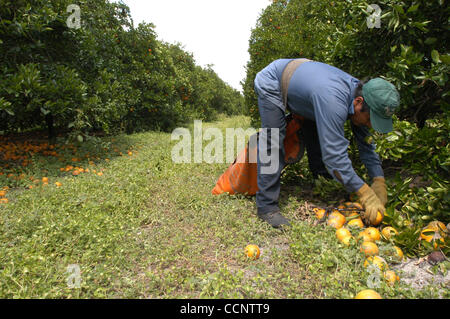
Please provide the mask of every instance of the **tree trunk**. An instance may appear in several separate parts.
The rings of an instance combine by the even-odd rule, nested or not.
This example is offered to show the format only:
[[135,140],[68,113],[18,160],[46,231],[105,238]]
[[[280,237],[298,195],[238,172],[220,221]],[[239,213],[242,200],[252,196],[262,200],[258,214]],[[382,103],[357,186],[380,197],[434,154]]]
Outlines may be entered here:
[[54,141],[55,137],[54,126],[54,118],[52,114],[47,114],[45,117],[46,125],[47,123],[48,133],[48,138],[49,142],[50,142]]

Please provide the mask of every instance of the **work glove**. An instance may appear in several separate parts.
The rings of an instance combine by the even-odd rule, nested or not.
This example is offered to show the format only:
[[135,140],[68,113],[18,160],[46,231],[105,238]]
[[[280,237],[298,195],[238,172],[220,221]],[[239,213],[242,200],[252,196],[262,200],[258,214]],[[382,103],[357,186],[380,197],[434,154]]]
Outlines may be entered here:
[[365,210],[361,215],[362,218],[366,224],[375,224],[377,218],[377,214],[379,211],[384,219],[385,206],[384,206],[374,191],[365,183],[357,192],[358,197],[360,202],[363,206]]
[[387,202],[387,190],[384,177],[374,177],[373,180],[373,182],[371,186],[372,189],[375,193],[379,199],[381,203],[385,206]]

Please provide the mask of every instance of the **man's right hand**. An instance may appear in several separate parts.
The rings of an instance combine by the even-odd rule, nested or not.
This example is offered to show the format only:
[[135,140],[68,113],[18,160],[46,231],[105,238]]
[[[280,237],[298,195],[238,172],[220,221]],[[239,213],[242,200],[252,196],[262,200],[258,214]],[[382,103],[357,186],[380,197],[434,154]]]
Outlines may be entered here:
[[379,211],[384,219],[385,208],[380,200],[373,190],[365,183],[357,192],[357,194],[361,203],[364,207],[365,211],[362,215],[363,220],[368,224],[375,224],[377,217]]
[[384,177],[376,177],[373,179],[373,183],[371,187],[372,189],[380,200],[383,205],[385,206],[388,200],[387,199],[387,190],[386,186],[385,179]]

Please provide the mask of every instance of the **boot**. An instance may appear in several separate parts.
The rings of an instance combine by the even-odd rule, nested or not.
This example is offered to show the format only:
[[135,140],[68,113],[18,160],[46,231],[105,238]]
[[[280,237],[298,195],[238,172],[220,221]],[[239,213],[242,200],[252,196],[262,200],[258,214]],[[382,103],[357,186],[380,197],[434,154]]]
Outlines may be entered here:
[[262,213],[258,213],[258,217],[264,221],[268,222],[271,226],[275,228],[279,228],[283,226],[283,225],[290,226],[289,220],[285,218],[280,212],[281,211],[275,211],[267,213],[260,214]]

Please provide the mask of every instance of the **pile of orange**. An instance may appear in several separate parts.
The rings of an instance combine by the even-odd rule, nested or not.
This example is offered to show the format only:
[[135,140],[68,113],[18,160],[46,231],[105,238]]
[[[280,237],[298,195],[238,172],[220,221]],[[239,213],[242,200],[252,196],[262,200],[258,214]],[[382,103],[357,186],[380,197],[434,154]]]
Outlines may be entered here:
[[61,156],[55,151],[55,145],[49,145],[48,142],[40,142],[22,141],[24,142],[16,141],[9,141],[4,138],[0,140],[0,155],[1,153],[0,159],[3,163],[3,168],[9,168],[13,165],[10,164],[15,164],[19,163],[23,167],[28,166],[32,161],[31,159],[34,154],[40,153],[45,156],[52,156],[57,157]]
[[[383,216],[380,212],[374,224],[366,228],[358,213],[364,209],[359,203],[347,202],[330,211],[320,208],[314,208],[313,211],[318,219],[322,221],[326,220],[328,225],[336,228],[336,236],[339,241],[346,246],[353,244],[358,244],[360,251],[365,257],[364,267],[376,266],[383,274],[384,278],[389,285],[393,285],[400,280],[399,276],[393,271],[389,270],[389,266],[385,259],[380,256],[380,250],[377,243],[382,240],[392,243],[392,238],[400,233],[392,226],[385,226],[382,230],[380,226]],[[448,235],[448,230],[444,223],[437,221],[433,221],[423,228],[419,236],[419,239],[433,244],[434,250],[443,246],[445,239]],[[397,246],[392,245],[383,248],[382,254],[389,258],[389,262],[401,262],[404,257],[403,251]],[[357,295],[357,298],[382,298],[374,290],[364,290]],[[361,229],[355,239],[350,230],[357,228]]]
[[57,146],[51,145],[47,142],[37,141],[14,141],[10,140],[5,137],[0,137],[0,176],[4,176],[11,181],[17,181],[24,180],[26,176],[24,168],[25,170],[33,162],[32,157],[39,153],[44,156],[50,156],[60,158],[63,156],[56,152]]
[[[48,179],[36,179],[32,176],[29,176],[29,170],[28,166],[33,163],[33,157],[38,154],[47,157],[55,157],[61,162],[68,162],[71,164],[60,168],[60,172],[67,172],[74,176],[91,172],[99,176],[104,175],[103,170],[98,172],[92,167],[95,165],[93,161],[102,159],[98,156],[87,153],[80,155],[77,147],[72,144],[50,144],[42,138],[25,140],[23,141],[16,137],[12,138],[3,136],[0,136],[0,183],[5,183],[10,186],[21,185],[29,189],[33,188],[35,184],[49,185]],[[131,149],[127,149],[123,152],[131,157],[138,152]],[[114,148],[114,152],[121,156],[124,155],[116,145],[110,148]],[[84,160],[89,160],[89,168],[85,167],[81,167],[80,163]],[[8,201],[5,196],[1,196],[0,203],[6,203]],[[32,184],[27,186],[23,185],[27,179],[31,180]],[[60,182],[54,182],[57,187],[63,186]],[[109,152],[109,147],[104,149]],[[44,174],[48,172],[44,169]],[[104,160],[108,162],[109,158]],[[112,142],[116,142],[113,138]]]
[[[346,246],[359,244],[359,249],[364,255],[366,259],[364,263],[364,267],[375,266],[383,272],[384,277],[388,284],[393,285],[400,279],[395,272],[389,269],[388,263],[379,255],[380,251],[377,244],[382,238],[387,241],[398,233],[393,227],[386,227],[380,232],[378,228],[374,227],[380,225],[383,217],[380,213],[375,223],[369,227],[365,227],[359,213],[364,209],[361,204],[354,202],[346,202],[330,212],[327,217],[327,210],[320,208],[314,208],[313,211],[318,219],[323,220],[326,218],[327,225],[336,228],[336,236],[339,241]],[[381,297],[376,291],[368,289],[360,292],[355,298],[358,299],[367,299],[371,298],[380,299]],[[403,253],[399,247],[394,247],[394,253],[400,262],[403,257]],[[358,236],[353,236],[351,230],[355,231],[356,229],[360,229]]]
[[[22,137],[18,136],[12,137],[0,136],[0,204],[4,204],[8,203],[8,198],[6,198],[6,190],[1,188],[3,184],[12,187],[23,187],[31,189],[38,185],[46,186],[51,183],[58,187],[64,186],[60,181],[50,181],[48,177],[45,177],[49,172],[44,168],[41,173],[35,172],[44,177],[36,178],[30,175],[30,165],[33,164],[33,157],[37,155],[48,157],[55,157],[58,161],[68,165],[59,168],[59,172],[63,175],[79,176],[84,173],[92,173],[102,177],[105,170],[96,168],[94,161],[102,160],[109,162],[110,160],[99,154],[93,154],[82,152],[73,144],[50,144],[45,140],[46,136],[41,136],[37,133],[38,137],[34,136],[22,141]],[[125,148],[120,149],[120,146],[116,145],[114,137],[111,141],[113,145],[103,148],[104,152],[114,153],[120,156],[128,155],[130,161],[141,147]],[[89,162],[89,165],[82,165],[85,161]],[[26,180],[30,180],[31,184],[27,184]]]

